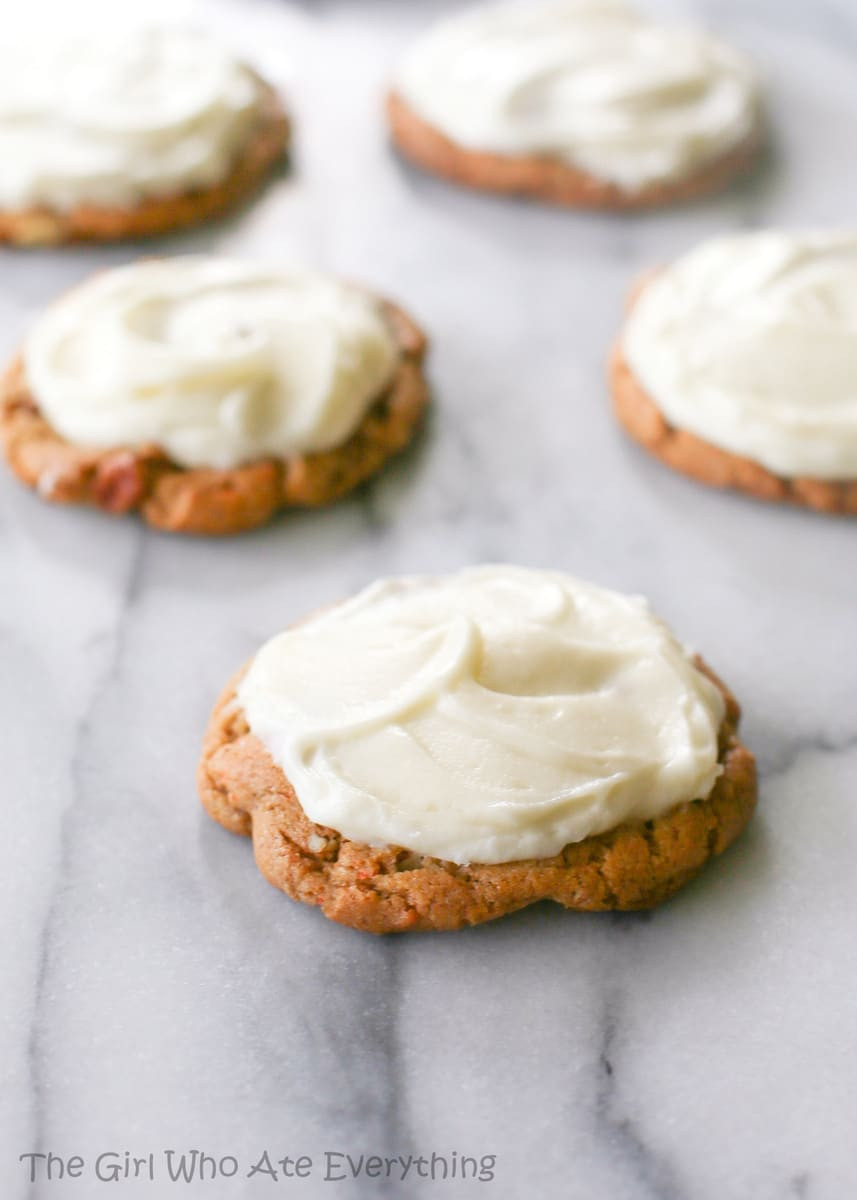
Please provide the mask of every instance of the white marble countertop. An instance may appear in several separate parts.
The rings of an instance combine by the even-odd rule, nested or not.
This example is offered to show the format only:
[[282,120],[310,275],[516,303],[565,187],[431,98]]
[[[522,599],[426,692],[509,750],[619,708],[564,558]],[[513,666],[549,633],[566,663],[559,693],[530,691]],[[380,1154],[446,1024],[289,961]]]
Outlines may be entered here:
[[[294,167],[237,220],[159,244],[167,252],[209,247],[337,270],[400,297],[430,329],[436,412],[422,443],[356,498],[330,511],[289,517],[233,542],[174,539],[92,513],[48,507],[0,473],[0,616],[4,834],[0,847],[3,940],[0,1194],[4,1199],[173,1195],[162,1152],[196,1149],[239,1160],[238,1175],[175,1192],[210,1197],[537,1196],[545,1200],[841,1200],[857,1194],[857,983],[854,886],[857,749],[856,525],[707,491],[661,468],[622,438],[608,415],[603,363],[633,273],[720,229],[772,223],[854,223],[857,185],[857,11],[851,1],[699,0],[656,6],[699,19],[755,53],[768,83],[776,148],[765,168],[724,196],[671,212],[625,217],[573,214],[466,193],[405,169],[388,150],[376,103],[389,63],[413,31],[450,4],[397,0],[202,0],[184,5],[228,33],[287,85],[298,125]],[[744,703],[744,731],[761,764],[761,809],[747,836],[674,901],[652,915],[580,916],[545,905],[464,933],[379,940],[338,927],[269,888],[254,867],[250,845],[212,824],[197,805],[193,773],[207,712],[226,677],[262,640],[301,613],[386,573],[448,569],[484,559],[557,566],[621,589],[640,591],[724,676]],[[61,288],[139,252],[126,248],[0,253],[0,351],[10,353],[33,315]],[[324,1152],[413,1156],[496,1155],[493,1182],[401,1180],[324,1181]],[[19,1154],[49,1151],[86,1160],[82,1178],[29,1184]],[[155,1181],[94,1182],[97,1154],[154,1154]],[[272,1158],[312,1156],[312,1175],[278,1182],[246,1173],[266,1148]]]

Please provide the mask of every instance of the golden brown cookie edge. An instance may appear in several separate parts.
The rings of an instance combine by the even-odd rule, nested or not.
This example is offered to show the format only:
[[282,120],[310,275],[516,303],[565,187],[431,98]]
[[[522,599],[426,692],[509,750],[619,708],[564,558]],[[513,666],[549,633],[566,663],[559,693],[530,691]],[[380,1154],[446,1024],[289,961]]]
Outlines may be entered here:
[[150,525],[168,532],[218,536],[242,533],[266,522],[283,508],[324,506],[337,500],[379,471],[389,458],[405,448],[417,432],[429,400],[429,389],[421,367],[428,343],[421,329],[403,309],[383,299],[378,299],[402,355],[391,383],[376,400],[353,435],[343,445],[326,452],[296,456],[287,460],[267,459],[230,469],[184,468],[170,461],[158,447],[91,450],[72,444],[58,434],[39,410],[37,398],[30,393],[20,355],[0,378],[0,441],[8,464],[19,480],[53,503],[91,505],[116,515],[138,510]]
[[331,829],[314,824],[304,812],[287,778],[248,727],[235,692],[241,675],[229,683],[214,708],[204,740],[198,775],[199,797],[210,816],[231,831],[252,836],[257,866],[270,883],[296,900],[317,906],[332,920],[369,933],[450,930],[491,920],[541,900],[551,900],[571,909],[590,911],[646,909],[670,897],[734,840],[750,820],[756,801],[755,758],[736,736],[740,710],[732,694],[700,659],[696,664],[716,683],[727,704],[719,738],[722,773],[707,799],[686,803],[651,821],[626,823],[614,830],[568,846],[553,858],[494,864],[457,865],[395,847],[373,847],[350,841]]
[[688,201],[724,187],[747,168],[756,157],[763,139],[762,120],[738,146],[677,181],[650,184],[632,193],[562,161],[544,156],[510,156],[473,150],[459,145],[418,115],[394,89],[386,97],[387,118],[393,142],[404,157],[429,172],[470,188],[504,194],[523,196],[561,206],[611,210],[643,209]]
[[[614,343],[608,365],[609,384],[614,412],[618,421],[631,437],[652,455],[676,471],[713,487],[735,490],[762,500],[795,504],[818,511],[844,515],[857,515],[857,481],[822,480],[809,477],[785,477],[776,475],[756,461],[720,448],[690,432],[672,425],[634,374],[624,355],[621,338]],[[632,288],[630,304],[634,301],[643,288]]]
[[237,207],[256,191],[286,152],[290,141],[290,121],[274,88],[256,75],[262,90],[259,118],[226,178],[211,187],[159,197],[149,197],[129,209],[81,205],[63,213],[43,207],[17,211],[0,209],[0,240],[23,248],[91,241],[114,241],[145,238],[165,234],[202,223]]

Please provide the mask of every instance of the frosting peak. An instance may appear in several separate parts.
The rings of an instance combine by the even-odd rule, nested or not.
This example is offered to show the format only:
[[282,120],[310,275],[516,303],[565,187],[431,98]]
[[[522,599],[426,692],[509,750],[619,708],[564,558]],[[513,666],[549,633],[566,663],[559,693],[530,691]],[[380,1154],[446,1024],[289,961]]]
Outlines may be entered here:
[[512,156],[535,154],[559,157],[593,175],[633,191],[655,182],[679,178],[735,147],[753,132],[758,120],[758,90],[754,72],[742,56],[705,33],[656,25],[616,0],[534,0],[530,3],[488,4],[442,22],[416,43],[404,60],[395,80],[396,89],[417,113],[460,145]]
[[722,696],[640,598],[621,596],[556,572],[489,565],[446,577],[379,581],[351,599],[275,637],[258,652],[238,690],[249,725],[285,773],[310,819],[361,843],[394,845],[455,862],[501,862],[557,854],[563,846],[633,819],[649,819],[684,801],[708,795],[718,775],[718,732],[723,716]]
[[62,211],[81,205],[130,208],[145,198],[216,185],[229,173],[235,156],[258,112],[262,90],[251,71],[203,34],[171,28],[118,33],[102,39],[50,37],[18,44],[6,40],[0,48],[0,208],[19,209],[42,206]]
[[624,355],[637,378],[669,421],[728,451],[750,457],[778,475],[836,480],[857,478],[857,232],[764,232],[719,237],[704,243],[655,276],[643,289],[629,317],[623,341]]
[[55,303],[38,321],[24,347],[27,379],[39,406],[55,429],[75,444],[97,448],[159,446],[179,465],[225,468],[264,457],[283,457],[333,448],[348,439],[390,380],[399,357],[394,338],[376,302],[362,292],[324,277],[213,257],[188,257],[140,262],[99,275]]

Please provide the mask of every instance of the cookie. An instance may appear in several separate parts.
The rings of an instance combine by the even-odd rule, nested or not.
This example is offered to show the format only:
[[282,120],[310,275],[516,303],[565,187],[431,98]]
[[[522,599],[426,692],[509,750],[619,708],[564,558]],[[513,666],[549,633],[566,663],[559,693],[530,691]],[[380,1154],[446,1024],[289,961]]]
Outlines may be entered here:
[[585,5],[578,0],[539,0],[531,5],[493,4],[447,19],[418,41],[401,65],[388,96],[387,113],[393,140],[404,156],[429,171],[472,187],[526,196],[561,205],[611,209],[643,208],[687,200],[723,186],[752,162],[762,141],[761,107],[756,73],[740,54],[701,32],[657,26],[614,0]]
[[452,929],[493,919],[543,899],[586,911],[648,908],[670,897],[737,837],[754,811],[756,792],[754,757],[738,739],[739,705],[700,659],[685,651],[639,600],[607,592],[554,573],[501,567],[473,569],[443,580],[385,581],[272,640],[225,690],[210,718],[198,774],[199,793],[209,815],[232,832],[252,836],[257,865],[272,885],[343,924],[372,933]]
[[688,201],[723,188],[751,165],[757,156],[762,134],[757,129],[732,150],[682,180],[652,183],[631,191],[615,183],[593,176],[569,164],[540,155],[510,156],[472,150],[458,145],[415,113],[397,92],[391,92],[387,98],[387,115],[394,142],[403,155],[412,162],[432,173],[471,188],[529,198],[560,206],[621,211],[656,207]]
[[[93,505],[114,515],[138,510],[148,523],[165,531],[198,534],[234,534],[264,523],[283,507],[331,504],[376,472],[415,436],[429,398],[422,367],[427,341],[419,328],[402,309],[327,278],[214,258],[190,257],[141,263],[102,274],[60,300],[37,323],[20,355],[0,379],[0,438],[7,461],[18,478],[51,502]],[[72,350],[76,366],[65,369]]]
[[857,406],[852,385],[857,360],[852,324],[857,318],[857,236],[851,234],[762,232],[719,238],[704,244],[665,270],[649,276],[634,290],[625,329],[612,351],[609,372],[614,409],[619,422],[639,444],[674,469],[711,486],[734,489],[763,500],[787,502],[830,513],[857,514]]
[[[156,29],[120,36],[107,42],[74,40],[0,49],[0,102],[10,96],[9,118],[0,117],[0,241],[24,246],[147,237],[177,230],[224,213],[252,195],[284,156],[290,139],[290,122],[273,87],[203,35],[172,29]],[[19,88],[31,110],[23,121],[13,105]]]

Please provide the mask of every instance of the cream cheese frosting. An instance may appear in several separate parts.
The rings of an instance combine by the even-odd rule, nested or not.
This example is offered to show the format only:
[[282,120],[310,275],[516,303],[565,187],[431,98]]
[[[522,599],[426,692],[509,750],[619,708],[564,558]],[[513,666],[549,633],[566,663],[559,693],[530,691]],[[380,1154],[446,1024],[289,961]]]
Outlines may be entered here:
[[144,199],[216,185],[228,174],[259,109],[262,88],[251,71],[203,34],[172,28],[158,28],[94,38],[52,36],[50,30],[19,43],[6,37],[0,47],[0,208],[20,210],[41,206],[64,212],[80,205],[129,208]]
[[395,845],[457,863],[494,863],[555,855],[565,846],[633,819],[651,819],[682,802],[708,795],[718,776],[718,732],[725,711],[721,694],[642,599],[611,592],[558,572],[487,565],[444,577],[413,577],[381,581],[270,640],[255,656],[237,691],[249,725],[287,776],[309,818],[359,843]]
[[840,480],[857,478],[857,232],[763,232],[718,237],[693,250],[647,282],[630,314],[623,339],[623,354],[638,381],[670,422],[727,451],[753,459],[782,476]]
[[562,159],[596,177],[634,192],[650,184],[681,178],[736,147],[753,133],[759,121],[759,91],[755,72],[742,55],[703,32],[657,25],[616,0],[535,0],[531,3],[486,5],[445,20],[417,41],[402,63],[393,84],[414,112],[461,146],[513,156],[544,155]]
[[227,468],[256,459],[327,450],[345,442],[392,379],[400,353],[379,304],[360,290],[321,276],[214,257],[192,256],[141,262],[102,274],[57,301],[37,322],[24,346],[26,380],[43,414],[61,435],[78,445],[95,448],[159,446],[179,465]]

